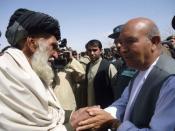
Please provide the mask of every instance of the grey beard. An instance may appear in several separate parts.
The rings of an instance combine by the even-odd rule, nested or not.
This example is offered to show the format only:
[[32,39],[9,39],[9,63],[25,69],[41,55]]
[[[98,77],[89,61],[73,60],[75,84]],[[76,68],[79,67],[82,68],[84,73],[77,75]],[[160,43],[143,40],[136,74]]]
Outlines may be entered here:
[[42,43],[40,44],[39,42],[39,47],[37,51],[34,54],[32,58],[31,63],[33,69],[40,78],[44,83],[45,84],[48,86],[51,85],[51,84],[53,80],[54,74],[52,69],[48,63],[48,58],[49,58],[46,44]]

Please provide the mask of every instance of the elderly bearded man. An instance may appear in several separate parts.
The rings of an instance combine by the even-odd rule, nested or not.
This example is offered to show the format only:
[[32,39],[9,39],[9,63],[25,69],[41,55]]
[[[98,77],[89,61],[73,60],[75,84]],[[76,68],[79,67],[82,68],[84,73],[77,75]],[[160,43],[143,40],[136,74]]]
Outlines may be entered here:
[[48,59],[52,57],[57,57],[57,43],[60,39],[60,28],[57,20],[46,14],[38,12],[31,11],[26,9],[17,9],[11,17],[7,28],[6,35],[7,39],[11,46],[3,51],[0,57],[0,124],[0,130],[7,131],[63,131],[69,131],[73,130],[73,126],[75,128],[76,124],[80,118],[75,120],[84,110],[82,109],[76,112],[72,112],[71,119],[69,119],[71,112],[65,111],[61,108],[59,102],[56,98],[51,87],[50,86],[52,82],[53,77],[53,73],[51,68],[48,63]]

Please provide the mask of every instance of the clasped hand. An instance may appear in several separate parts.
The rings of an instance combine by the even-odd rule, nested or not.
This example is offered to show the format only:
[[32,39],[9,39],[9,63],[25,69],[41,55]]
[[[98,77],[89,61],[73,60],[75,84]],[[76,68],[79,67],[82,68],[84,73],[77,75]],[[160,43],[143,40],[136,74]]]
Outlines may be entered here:
[[102,109],[98,106],[91,106],[93,107],[88,107],[82,108],[78,110],[73,113],[71,119],[70,119],[72,127],[78,131],[89,129],[93,129],[93,131],[95,130],[96,131],[102,131],[103,129],[107,129],[109,125],[109,121],[113,120],[114,118],[107,112]]

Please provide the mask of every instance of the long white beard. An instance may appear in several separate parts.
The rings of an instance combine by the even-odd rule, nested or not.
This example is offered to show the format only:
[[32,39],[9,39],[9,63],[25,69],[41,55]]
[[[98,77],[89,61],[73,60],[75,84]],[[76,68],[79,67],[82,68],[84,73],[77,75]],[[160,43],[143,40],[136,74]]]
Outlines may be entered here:
[[49,57],[48,53],[47,44],[39,42],[38,43],[39,47],[37,51],[34,54],[32,58],[31,63],[33,69],[44,83],[48,86],[51,85],[51,84],[53,80],[54,74],[52,69],[48,63],[48,59]]

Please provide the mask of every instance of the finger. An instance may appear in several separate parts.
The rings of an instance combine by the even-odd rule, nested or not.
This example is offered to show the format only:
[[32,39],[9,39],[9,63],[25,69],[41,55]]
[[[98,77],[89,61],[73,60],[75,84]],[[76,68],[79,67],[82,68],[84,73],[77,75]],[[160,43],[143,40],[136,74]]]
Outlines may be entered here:
[[91,107],[100,108],[102,107],[99,105],[95,105]]
[[76,128],[76,131],[79,131],[93,128],[94,126],[95,128],[95,124],[93,122],[92,124],[80,126]]
[[96,106],[92,106],[87,108],[88,110],[91,109],[101,109],[99,105],[94,105]]
[[98,114],[99,114],[100,110],[101,111],[103,110],[99,108],[90,108],[86,110],[89,114],[90,115],[94,116]]
[[96,117],[93,117],[89,118],[78,123],[78,125],[82,126],[85,125],[91,124],[97,122],[98,119]]

